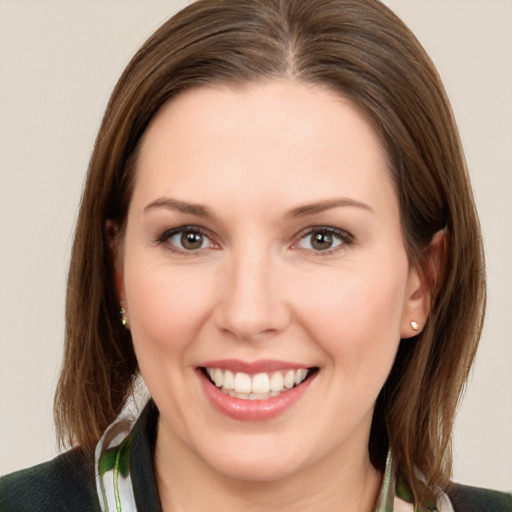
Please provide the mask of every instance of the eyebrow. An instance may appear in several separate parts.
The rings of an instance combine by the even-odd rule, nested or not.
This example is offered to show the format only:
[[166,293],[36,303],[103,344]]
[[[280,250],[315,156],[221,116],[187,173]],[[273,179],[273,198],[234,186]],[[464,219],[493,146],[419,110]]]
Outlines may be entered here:
[[[286,218],[303,217],[317,214],[330,209],[340,207],[353,207],[363,209],[368,211],[374,213],[373,209],[365,203],[353,199],[345,198],[321,201],[300,206],[289,211],[285,216]],[[144,209],[145,212],[158,208],[170,209],[204,218],[213,218],[214,216],[211,210],[207,207],[203,205],[195,203],[191,203],[170,198],[159,198],[147,205]]]
[[302,217],[317,214],[330,209],[340,207],[353,207],[363,209],[373,213],[375,212],[370,206],[365,203],[349,198],[341,198],[337,199],[328,200],[312,203],[300,206],[289,211],[286,215],[286,217]]
[[160,198],[151,202],[144,208],[144,212],[146,212],[156,208],[161,208],[173,210],[176,210],[182,213],[191,214],[199,217],[208,218],[212,218],[213,214],[210,209],[203,205],[199,204],[186,202],[170,198]]

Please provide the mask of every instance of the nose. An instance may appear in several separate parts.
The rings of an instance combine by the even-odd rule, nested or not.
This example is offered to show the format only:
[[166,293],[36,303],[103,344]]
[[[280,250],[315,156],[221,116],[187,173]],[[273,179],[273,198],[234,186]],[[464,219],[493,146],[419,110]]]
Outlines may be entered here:
[[218,328],[240,340],[247,341],[254,341],[271,337],[284,330],[290,322],[290,310],[285,297],[286,290],[284,285],[283,274],[278,263],[269,255],[253,252],[250,256],[246,252],[238,257],[234,255],[224,269],[224,273],[221,277],[222,284],[219,290],[219,298],[216,309],[216,320]]

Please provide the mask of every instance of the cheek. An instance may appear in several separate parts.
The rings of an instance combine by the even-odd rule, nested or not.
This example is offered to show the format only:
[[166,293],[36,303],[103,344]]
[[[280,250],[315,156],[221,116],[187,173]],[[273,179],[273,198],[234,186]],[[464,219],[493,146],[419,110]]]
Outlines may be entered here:
[[315,290],[307,293],[307,299],[302,302],[300,315],[309,332],[331,357],[335,365],[339,364],[345,372],[364,372],[382,371],[386,374],[393,361],[400,338],[400,329],[405,297],[406,277],[403,266],[392,266],[384,273],[370,270],[361,273],[353,272],[342,273],[334,279],[332,274],[323,281],[317,280]]
[[141,260],[136,260],[137,264],[133,267],[128,260],[125,271],[125,284],[131,331],[138,357],[145,357],[145,352],[155,352],[155,358],[168,353],[174,356],[187,345],[210,314],[213,284],[200,272],[184,272],[179,269],[172,269],[165,265],[145,266]]

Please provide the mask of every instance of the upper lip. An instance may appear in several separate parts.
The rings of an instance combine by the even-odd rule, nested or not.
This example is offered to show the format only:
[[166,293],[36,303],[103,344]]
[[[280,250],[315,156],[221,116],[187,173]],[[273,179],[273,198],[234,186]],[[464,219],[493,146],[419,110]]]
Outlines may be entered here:
[[279,371],[282,370],[309,368],[314,368],[310,365],[301,363],[277,360],[269,360],[271,359],[253,361],[249,362],[236,359],[224,359],[220,360],[214,360],[203,362],[199,367],[206,368],[217,368],[234,372],[241,372],[249,374],[254,374]]

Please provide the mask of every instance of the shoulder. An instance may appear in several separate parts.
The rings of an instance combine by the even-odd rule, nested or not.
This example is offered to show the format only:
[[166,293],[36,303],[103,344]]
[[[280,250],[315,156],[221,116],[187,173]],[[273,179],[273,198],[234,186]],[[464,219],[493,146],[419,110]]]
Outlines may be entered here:
[[512,494],[493,490],[480,488],[453,483],[447,490],[447,493],[453,506],[455,512],[512,512]]
[[95,479],[94,465],[92,457],[87,457],[81,449],[76,448],[42,464],[7,475],[0,479],[0,511],[5,512],[98,512],[100,508],[97,497]]

